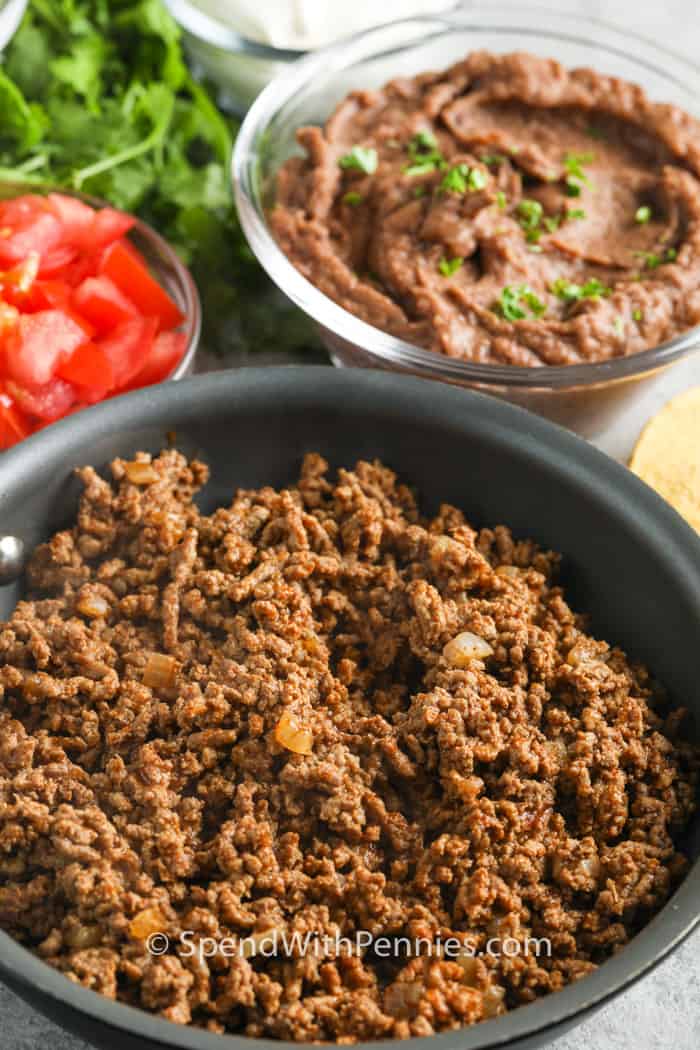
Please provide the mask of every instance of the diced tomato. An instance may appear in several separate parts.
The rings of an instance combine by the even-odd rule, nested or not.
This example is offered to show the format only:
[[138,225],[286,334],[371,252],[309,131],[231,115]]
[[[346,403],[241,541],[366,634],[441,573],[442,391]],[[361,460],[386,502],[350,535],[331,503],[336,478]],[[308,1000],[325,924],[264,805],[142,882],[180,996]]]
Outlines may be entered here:
[[67,240],[73,244],[78,244],[83,242],[86,234],[92,225],[95,214],[95,210],[89,205],[78,199],[64,194],[54,193],[49,193],[46,199],[61,222]]
[[28,195],[0,202],[0,450],[58,419],[113,394],[158,382],[170,376],[185,352],[186,337],[175,330],[184,319],[180,309],[150,273],[146,262],[135,246],[124,238],[136,220],[112,208],[94,209],[80,200],[60,194]]
[[30,252],[37,252],[43,259],[59,248],[63,235],[63,231],[59,220],[52,214],[42,211],[28,219],[24,226],[0,226],[0,265],[10,266],[22,262]]
[[38,194],[25,194],[17,197],[0,200],[0,227],[20,227],[25,225],[41,212],[53,213],[53,209],[46,197]]
[[74,288],[78,287],[88,276],[95,276],[98,271],[98,261],[99,257],[91,253],[84,253],[77,256],[63,268],[60,275],[61,279]]
[[114,386],[121,391],[144,368],[153,345],[157,329],[157,319],[137,317],[121,324],[113,332],[98,343],[111,365],[114,377]]
[[79,346],[88,341],[88,336],[83,327],[63,311],[54,309],[21,316],[17,324],[7,335],[5,360],[8,375],[21,386],[31,387],[44,385],[51,379],[60,361],[70,356]]
[[176,327],[184,320],[184,316],[167,293],[150,274],[144,260],[140,258],[131,246],[125,247],[125,241],[116,241],[105,252],[100,263],[100,272],[109,277],[118,287],[139,309],[144,315],[158,318],[162,330]]
[[135,224],[135,218],[125,213],[109,207],[104,207],[96,210],[79,200],[62,194],[51,193],[47,198],[63,226],[66,242],[81,249],[94,251],[103,248],[126,234]]
[[40,262],[40,257],[38,253],[32,252],[23,261],[0,276],[0,286],[2,290],[2,296],[5,301],[19,307],[23,306],[37,278]]
[[101,400],[115,385],[114,371],[109,357],[100,345],[90,342],[80,347],[65,361],[59,364],[56,375],[80,388],[80,396],[90,403]]
[[5,450],[30,435],[32,429],[29,421],[10,395],[0,386],[0,450]]
[[53,422],[65,415],[76,400],[76,390],[73,385],[63,380],[54,377],[50,382],[29,389],[8,381],[7,389],[17,404],[26,414],[47,422]]
[[88,278],[75,290],[73,301],[75,308],[84,318],[88,319],[98,333],[105,334],[114,329],[117,325],[138,315],[139,312],[135,306],[107,276]]
[[39,279],[33,283],[32,287],[22,300],[21,307],[24,313],[32,313],[57,307],[67,307],[71,299],[72,289],[63,280],[43,280]]
[[76,257],[77,253],[77,249],[68,245],[59,245],[53,250],[42,253],[39,269],[39,275],[46,278],[62,276],[65,269]]
[[90,239],[89,248],[100,248],[108,245],[125,236],[135,225],[135,218],[123,212],[107,207],[103,207],[94,213],[93,227],[90,233]]
[[156,337],[144,368],[134,378],[129,385],[130,390],[160,382],[169,376],[183,356],[186,344],[186,338],[183,333],[175,332],[160,332]]

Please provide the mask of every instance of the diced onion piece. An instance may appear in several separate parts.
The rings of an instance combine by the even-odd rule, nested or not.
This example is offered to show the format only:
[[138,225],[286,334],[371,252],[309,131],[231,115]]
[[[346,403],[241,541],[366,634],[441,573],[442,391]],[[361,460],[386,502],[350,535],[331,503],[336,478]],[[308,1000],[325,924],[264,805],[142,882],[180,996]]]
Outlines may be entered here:
[[134,484],[139,485],[148,485],[158,480],[159,475],[150,463],[137,460],[125,463],[125,473],[128,480]]
[[139,940],[144,940],[156,933],[163,932],[167,925],[167,921],[158,907],[151,907],[143,910],[136,915],[132,920],[129,926],[129,933],[132,938]]
[[87,594],[80,597],[76,604],[76,608],[78,612],[90,618],[96,618],[103,617],[109,612],[109,604],[104,598],[98,595],[91,594]]
[[513,565],[499,565],[495,571],[497,575],[505,577],[516,578],[521,574],[519,568]]
[[504,1005],[505,989],[498,985],[494,984],[490,984],[482,994],[483,1011],[486,1018],[490,1018],[498,1015],[504,1012]]
[[476,957],[465,949],[456,956],[454,961],[460,966],[463,972],[463,983],[469,986],[475,986],[478,982],[478,976],[479,964]]
[[175,683],[176,678],[177,662],[174,657],[158,653],[150,653],[143,674],[143,683],[151,688],[162,689],[171,688]]
[[275,739],[279,745],[297,754],[308,755],[312,753],[313,736],[310,730],[299,726],[296,720],[290,713],[285,711],[282,715],[275,729]]
[[95,947],[99,945],[101,941],[101,934],[98,926],[80,925],[70,930],[65,936],[65,941],[70,948],[78,950],[83,950]]
[[462,632],[444,646],[443,651],[443,656],[453,668],[465,668],[474,660],[482,660],[493,654],[493,650],[489,643],[479,636],[470,632]]

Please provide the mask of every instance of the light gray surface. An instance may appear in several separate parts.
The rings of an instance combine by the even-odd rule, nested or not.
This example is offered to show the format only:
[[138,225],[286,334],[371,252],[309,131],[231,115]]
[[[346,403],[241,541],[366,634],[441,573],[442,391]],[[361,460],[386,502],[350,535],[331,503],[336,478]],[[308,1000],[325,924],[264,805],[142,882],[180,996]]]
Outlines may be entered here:
[[[590,1020],[552,1045],[552,1050],[700,1050],[700,933],[699,929],[653,973]],[[646,0],[560,0],[557,8],[567,8],[620,23],[687,54],[694,62],[700,60],[700,11],[695,0],[672,0],[654,4]],[[53,1050],[87,1050],[87,1044],[67,1034],[32,1010],[0,985],[0,1050],[36,1050],[48,1046]],[[633,410],[624,415],[598,444],[608,453],[622,460],[626,459],[644,422],[674,394],[700,382],[700,354],[667,373]]]

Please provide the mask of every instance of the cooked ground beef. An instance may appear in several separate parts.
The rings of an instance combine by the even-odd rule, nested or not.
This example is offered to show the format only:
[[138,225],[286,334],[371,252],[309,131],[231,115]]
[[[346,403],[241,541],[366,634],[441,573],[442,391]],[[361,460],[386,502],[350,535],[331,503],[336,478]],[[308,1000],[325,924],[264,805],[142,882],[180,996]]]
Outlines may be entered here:
[[[205,465],[168,451],[112,464],[112,484],[87,467],[77,524],[36,549],[28,571],[30,593],[0,630],[0,919],[3,929],[76,982],[184,1024],[282,1039],[351,1041],[432,1033],[473,1023],[546,994],[586,974],[627,942],[666,900],[686,864],[674,845],[694,810],[699,755],[681,732],[682,710],[671,710],[646,670],[589,633],[556,584],[559,557],[499,527],[474,531],[459,509],[444,504],[435,519],[422,518],[411,491],[381,464],[362,462],[331,477],[320,455],[307,455],[296,487],[237,492],[231,505],[203,516],[192,499],[207,477]],[[373,936],[363,953],[255,953],[265,931]],[[373,949],[380,936],[406,941],[460,939],[464,954],[411,956],[405,945],[388,959]],[[253,936],[253,949],[201,960],[188,949],[185,931],[235,944]],[[482,954],[490,938],[549,938],[552,953]],[[167,932],[171,948],[160,958],[148,952],[147,936]]]
[[379,90],[355,90],[343,100],[324,125],[301,128],[297,136],[306,156],[292,156],[279,171],[270,226],[280,245],[301,273],[332,299],[367,322],[413,344],[468,362],[523,366],[562,365],[600,361],[652,348],[700,324],[700,122],[677,107],[652,102],[638,85],[586,69],[567,70],[557,62],[524,53],[499,55],[478,51],[444,71],[395,79]]

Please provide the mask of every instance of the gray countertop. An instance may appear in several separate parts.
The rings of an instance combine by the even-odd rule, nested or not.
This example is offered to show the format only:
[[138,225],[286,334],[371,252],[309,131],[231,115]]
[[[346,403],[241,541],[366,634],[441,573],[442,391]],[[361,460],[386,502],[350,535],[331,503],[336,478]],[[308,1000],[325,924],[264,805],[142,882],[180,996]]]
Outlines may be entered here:
[[[699,928],[679,949],[652,973],[589,1020],[551,1045],[554,1050],[700,1050],[700,932]],[[670,0],[657,4],[636,0],[558,0],[557,9],[569,8],[626,25],[679,51],[684,51],[697,62],[700,51],[700,11],[695,0]],[[88,1050],[87,1044],[63,1031],[42,1017],[0,985],[0,1049],[5,1050],[36,1050],[47,1045],[56,1050]],[[597,443],[605,451],[619,459],[626,460],[643,423],[674,394],[690,386],[700,384],[700,355],[693,360],[673,369]]]

